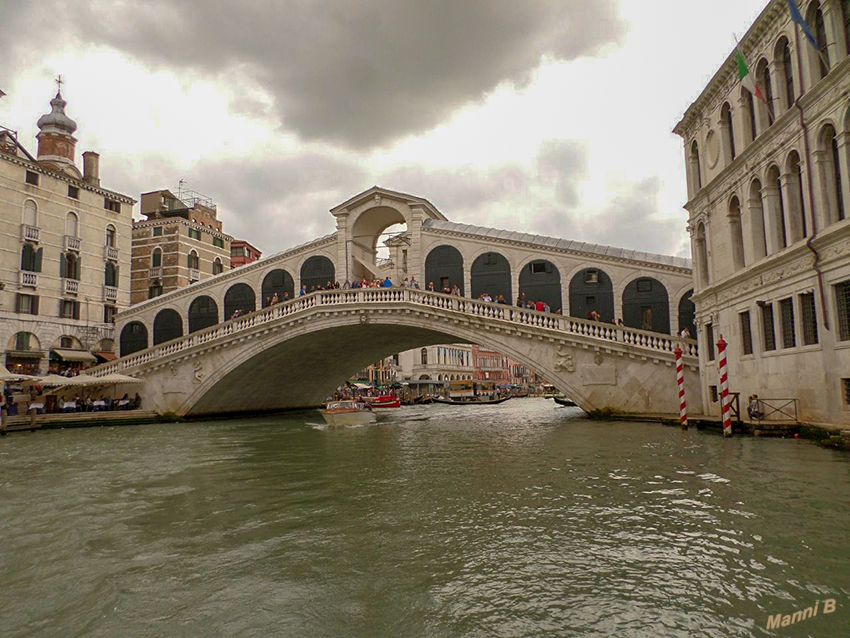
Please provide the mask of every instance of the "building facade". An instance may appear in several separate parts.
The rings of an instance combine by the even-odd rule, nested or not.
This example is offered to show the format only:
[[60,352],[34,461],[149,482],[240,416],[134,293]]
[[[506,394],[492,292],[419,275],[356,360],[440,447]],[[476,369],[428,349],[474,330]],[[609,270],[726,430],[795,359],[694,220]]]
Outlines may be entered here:
[[532,384],[541,382],[539,376],[522,364],[498,352],[475,345],[472,348],[474,371],[473,379],[481,381],[491,381],[499,385],[528,386]]
[[231,268],[237,268],[252,262],[256,261],[261,258],[262,252],[251,244],[244,240],[232,240],[230,247],[231,263]]
[[83,153],[83,171],[76,165],[76,123],[65,114],[66,103],[59,92],[50,103],[52,112],[38,119],[37,156],[30,155],[13,130],[0,127],[0,320],[0,343],[5,347],[4,364],[11,370],[33,375],[83,365],[113,357],[114,315],[130,305],[130,262],[133,198],[100,187],[99,154],[92,152]]
[[744,398],[754,393],[767,402],[767,411],[787,400],[796,405],[800,420],[828,424],[850,423],[850,222],[846,219],[850,198],[850,97],[850,5],[838,0],[799,2],[801,10],[814,35],[819,51],[809,44],[790,17],[787,0],[771,1],[740,42],[740,49],[764,97],[764,103],[741,85],[734,51],[673,130],[684,139],[689,200],[686,205],[694,259],[694,299],[700,344],[703,410],[719,415],[716,341],[722,336],[727,343],[729,386]]
[[134,222],[132,234],[132,266],[131,301],[135,304],[230,270],[231,237],[222,232],[222,223],[217,218],[216,206],[210,199],[192,191],[179,191],[179,198],[167,189],[141,194],[141,212],[147,220]]
[[444,345],[433,345],[406,351],[397,355],[398,364],[397,381],[437,381],[441,382],[472,379],[474,370],[472,352],[473,346],[466,344],[446,344]]

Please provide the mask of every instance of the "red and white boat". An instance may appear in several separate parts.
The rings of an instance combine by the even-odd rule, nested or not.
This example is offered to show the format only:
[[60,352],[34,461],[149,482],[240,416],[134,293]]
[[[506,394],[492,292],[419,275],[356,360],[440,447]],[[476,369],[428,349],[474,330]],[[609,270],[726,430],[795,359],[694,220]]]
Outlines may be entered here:
[[384,396],[372,397],[368,402],[372,409],[380,409],[399,408],[401,405],[399,398],[391,395],[386,395]]

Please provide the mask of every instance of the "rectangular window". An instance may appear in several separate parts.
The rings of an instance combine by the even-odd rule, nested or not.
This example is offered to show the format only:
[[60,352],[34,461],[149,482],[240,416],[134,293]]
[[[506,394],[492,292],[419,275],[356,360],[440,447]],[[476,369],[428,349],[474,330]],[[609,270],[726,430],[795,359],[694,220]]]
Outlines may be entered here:
[[161,226],[156,226],[158,227],[153,227],[152,232],[152,236],[155,237],[162,236],[163,230]]
[[637,282],[637,292],[643,293],[647,293],[652,291],[652,281],[649,279],[638,279]]
[[236,247],[231,249],[231,255],[235,257],[240,257],[244,256],[244,248],[242,247]]
[[774,325],[774,318],[773,307],[771,303],[767,303],[762,306],[762,320],[764,336],[764,351],[774,351],[776,348]]
[[817,344],[819,341],[818,337],[817,318],[814,293],[810,292],[801,294],[799,298],[803,333],[803,345],[809,345]]
[[117,313],[117,307],[109,305],[105,305],[104,308],[103,318],[103,322],[106,323],[113,324],[115,321],[115,316]]
[[845,405],[850,405],[850,378],[841,378],[842,389],[842,393]]
[[199,230],[198,229],[190,228],[188,232],[189,237],[200,241],[201,239],[201,234]]
[[707,324],[705,328],[706,343],[706,347],[707,357],[709,361],[715,361],[715,348],[714,341],[713,324]]
[[546,272],[546,263],[542,261],[537,262],[532,262],[531,267],[531,274],[542,274]]
[[71,349],[75,346],[72,338],[67,336],[60,337],[60,348],[66,348]]
[[835,286],[839,333],[838,337],[840,341],[846,341],[850,340],[850,281],[846,281],[840,283]]
[[25,179],[26,183],[31,185],[38,186],[39,184],[39,174],[32,171],[27,170],[25,175]]
[[649,306],[641,306],[641,330],[652,330],[652,308]]
[[739,314],[740,319],[742,343],[742,350],[744,355],[749,355],[753,354],[750,312],[746,311]]
[[72,300],[61,300],[60,305],[60,317],[66,319],[79,319],[80,305],[78,301]]
[[781,324],[783,348],[791,348],[796,346],[796,338],[794,320],[793,300],[790,297],[779,301],[781,317]]
[[717,386],[709,386],[711,400],[712,402],[717,403],[719,399]]
[[19,351],[29,351],[31,346],[30,343],[30,333],[26,332],[17,332],[15,339],[15,349]]
[[595,296],[587,296],[586,299],[586,308],[590,310],[594,309],[596,305],[596,300]]
[[119,213],[121,212],[121,207],[120,202],[108,198],[104,198],[104,208],[112,212]]
[[213,245],[217,247],[222,248],[224,247],[224,243],[222,238],[213,236]]
[[38,315],[38,303],[39,297],[34,295],[22,294],[17,294],[16,307],[16,313],[23,314]]
[[599,280],[599,274],[598,270],[592,269],[586,271],[585,276],[585,284],[597,284]]
[[71,185],[68,185],[68,197],[79,200],[79,188],[75,186]]

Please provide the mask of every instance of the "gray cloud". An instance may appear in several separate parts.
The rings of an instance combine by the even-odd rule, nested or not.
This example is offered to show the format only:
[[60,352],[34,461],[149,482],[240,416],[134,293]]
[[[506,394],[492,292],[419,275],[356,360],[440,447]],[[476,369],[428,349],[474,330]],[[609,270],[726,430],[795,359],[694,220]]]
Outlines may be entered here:
[[[240,85],[247,76],[272,94],[281,126],[309,140],[319,139],[354,147],[375,147],[434,127],[460,106],[477,101],[502,82],[526,83],[542,58],[567,60],[596,53],[603,45],[619,42],[625,28],[617,12],[617,0],[429,0],[425,2],[400,2],[396,0],[331,0],[321,3],[292,0],[249,2],[238,0],[150,0],[140,3],[94,0],[86,5],[57,0],[24,3],[17,0],[0,0],[0,14],[16,28],[4,29],[6,44],[0,43],[0,57],[30,40],[34,29],[48,17],[84,42],[115,47],[151,64],[191,69]],[[257,104],[236,99],[234,107],[257,112]],[[58,41],[70,34],[51,33]]]

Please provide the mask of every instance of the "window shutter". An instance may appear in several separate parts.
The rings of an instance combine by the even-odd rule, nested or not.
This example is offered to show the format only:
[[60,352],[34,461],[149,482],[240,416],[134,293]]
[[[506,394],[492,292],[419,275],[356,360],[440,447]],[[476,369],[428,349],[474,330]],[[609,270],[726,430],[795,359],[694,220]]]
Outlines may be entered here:
[[59,265],[60,273],[59,277],[65,277],[67,269],[67,257],[65,253],[60,253]]
[[39,297],[37,296],[33,296],[32,299],[32,314],[34,315],[38,315],[39,313]]
[[35,256],[34,271],[40,273],[42,269],[42,264],[43,248],[40,248],[36,251]]
[[21,255],[21,267],[20,265],[21,270],[28,270],[28,266],[27,259],[29,244],[24,244],[22,248]]
[[[78,302],[73,302],[73,315],[75,320],[79,320],[80,316],[80,303]],[[79,260],[77,263],[79,264]]]
[[80,280],[81,270],[81,257],[78,257],[75,261],[75,265],[74,278],[79,281]]
[[21,301],[22,299],[21,294],[17,294],[16,297],[16,304],[15,311],[16,313],[20,313],[21,309]]

